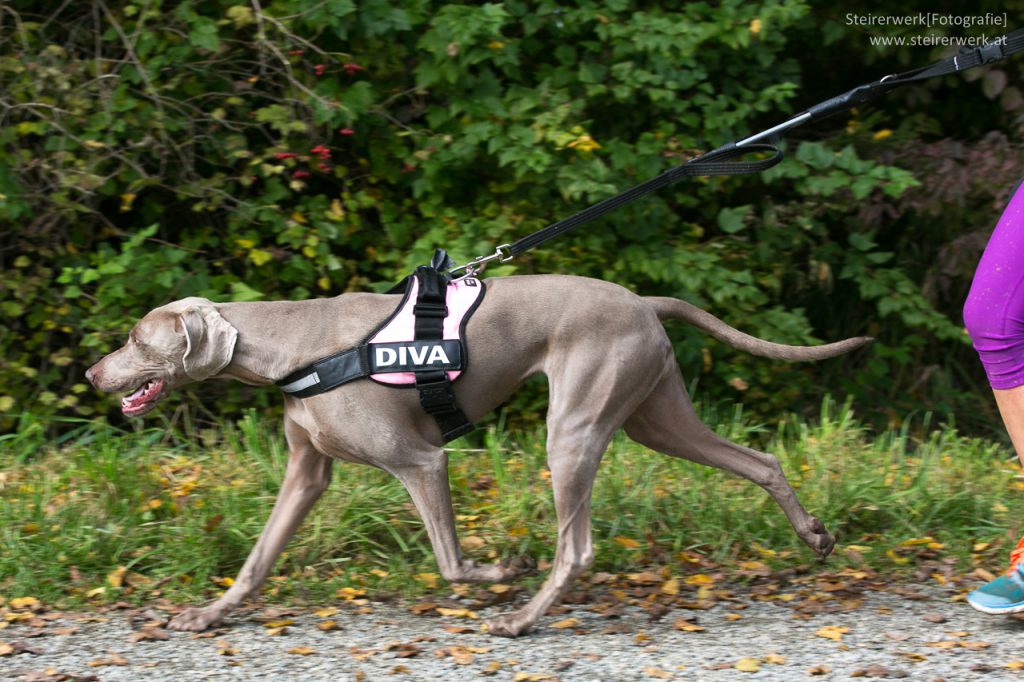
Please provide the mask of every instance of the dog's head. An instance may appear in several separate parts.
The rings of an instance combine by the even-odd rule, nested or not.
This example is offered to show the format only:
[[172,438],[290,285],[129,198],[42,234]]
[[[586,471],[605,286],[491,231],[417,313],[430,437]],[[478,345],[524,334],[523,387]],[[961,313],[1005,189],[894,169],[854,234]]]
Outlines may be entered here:
[[127,416],[139,416],[148,412],[175,387],[194,381],[202,381],[217,374],[230,363],[238,333],[208,299],[191,297],[155,309],[142,318],[132,329],[127,344],[103,358],[86,372],[87,379],[97,388],[105,392],[129,392],[121,401],[122,412]]

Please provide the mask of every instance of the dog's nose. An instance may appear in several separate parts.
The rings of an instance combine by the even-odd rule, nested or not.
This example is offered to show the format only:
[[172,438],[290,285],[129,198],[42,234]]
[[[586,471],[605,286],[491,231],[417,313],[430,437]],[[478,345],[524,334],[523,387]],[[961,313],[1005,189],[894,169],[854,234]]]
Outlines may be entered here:
[[86,379],[95,387],[98,379],[98,373],[96,369],[96,365],[95,365],[86,370],[85,375]]

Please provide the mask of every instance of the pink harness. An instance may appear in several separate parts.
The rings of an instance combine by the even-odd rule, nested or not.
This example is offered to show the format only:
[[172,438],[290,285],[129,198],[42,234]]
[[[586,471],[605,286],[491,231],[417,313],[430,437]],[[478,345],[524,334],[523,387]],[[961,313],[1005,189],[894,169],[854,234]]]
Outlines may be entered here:
[[[447,288],[447,300],[448,313],[443,322],[443,340],[461,340],[464,327],[469,315],[475,308],[484,289],[479,280],[468,276],[452,281]],[[412,341],[414,337],[415,321],[413,310],[416,304],[419,284],[417,278],[412,278],[408,292],[402,304],[368,340],[368,344]],[[371,373],[370,378],[380,383],[392,385],[415,385],[415,374],[411,372]],[[454,381],[462,371],[448,371],[447,375],[450,381]],[[396,356],[396,360],[402,359]]]
[[353,381],[368,377],[379,383],[399,388],[416,388],[423,409],[436,420],[445,443],[472,430],[473,426],[457,404],[451,384],[468,366],[468,355],[464,338],[465,328],[472,314],[482,301],[485,290],[485,284],[471,275],[452,280],[445,270],[452,265],[443,250],[439,250],[429,266],[421,266],[392,291],[405,293],[395,311],[360,344],[316,361],[275,382],[285,393],[299,399],[311,398]]

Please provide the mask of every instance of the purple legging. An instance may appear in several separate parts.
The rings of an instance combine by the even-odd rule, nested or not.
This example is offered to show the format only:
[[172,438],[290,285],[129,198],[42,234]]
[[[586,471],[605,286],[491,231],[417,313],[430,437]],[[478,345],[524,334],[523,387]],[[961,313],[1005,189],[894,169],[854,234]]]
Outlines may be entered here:
[[1018,184],[991,237],[980,261],[963,311],[965,325],[979,356],[993,389],[1010,389],[1024,384],[1024,182]]

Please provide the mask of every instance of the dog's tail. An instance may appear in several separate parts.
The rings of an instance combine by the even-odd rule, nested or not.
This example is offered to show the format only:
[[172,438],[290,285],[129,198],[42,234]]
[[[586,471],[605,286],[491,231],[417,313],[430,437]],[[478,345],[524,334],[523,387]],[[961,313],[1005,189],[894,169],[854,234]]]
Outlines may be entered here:
[[857,337],[818,346],[797,346],[774,343],[760,339],[737,330],[711,314],[685,301],[666,297],[644,297],[644,299],[655,311],[660,320],[670,319],[684,321],[708,333],[714,338],[740,350],[759,356],[789,361],[814,361],[833,357],[848,352],[872,342],[873,337]]

